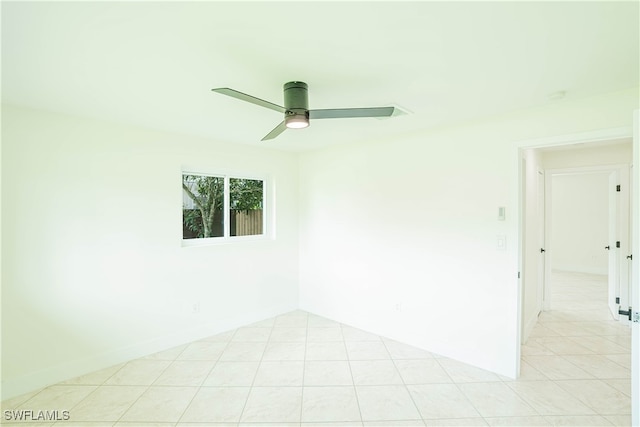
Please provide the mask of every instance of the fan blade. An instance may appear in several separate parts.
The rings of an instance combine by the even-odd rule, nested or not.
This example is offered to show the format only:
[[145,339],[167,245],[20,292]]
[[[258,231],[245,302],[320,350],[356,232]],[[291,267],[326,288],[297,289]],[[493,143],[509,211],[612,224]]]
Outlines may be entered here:
[[261,141],[269,140],[275,138],[287,129],[285,122],[286,121],[283,121],[264,137],[263,137]]
[[334,109],[309,110],[309,118],[312,119],[341,118],[373,117],[387,117],[392,115],[394,111],[394,107],[374,107],[370,108],[356,108]]
[[261,99],[238,91],[228,88],[213,88],[212,91],[235,98],[277,111],[281,113],[285,113],[286,109],[283,107]]

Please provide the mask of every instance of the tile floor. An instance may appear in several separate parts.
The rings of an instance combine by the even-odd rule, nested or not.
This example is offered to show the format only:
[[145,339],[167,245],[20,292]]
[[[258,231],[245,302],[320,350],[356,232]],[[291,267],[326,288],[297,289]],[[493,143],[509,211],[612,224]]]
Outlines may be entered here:
[[590,426],[630,425],[630,337],[628,328],[611,320],[606,310],[606,285],[602,276],[556,273],[554,279],[553,310],[542,314],[529,340],[522,348],[522,377],[516,381],[443,357],[302,311],[293,312],[54,385],[39,391],[2,402],[3,416],[6,409],[70,410],[70,421],[28,423],[37,426],[70,425],[93,427],[106,426],[329,426],[571,425]]

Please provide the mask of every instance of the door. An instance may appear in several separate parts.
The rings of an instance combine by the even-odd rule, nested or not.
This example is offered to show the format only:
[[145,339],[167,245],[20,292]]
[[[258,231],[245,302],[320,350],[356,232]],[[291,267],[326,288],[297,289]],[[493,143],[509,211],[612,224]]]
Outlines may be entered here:
[[608,251],[608,304],[611,314],[614,319],[619,319],[619,310],[620,302],[619,251],[618,223],[619,201],[618,172],[614,171],[609,174],[609,182],[608,189],[609,193],[608,202],[608,240],[607,245],[604,249]]
[[[640,201],[637,193],[640,188],[640,168],[637,166],[640,160],[640,110],[634,110],[634,117],[633,146],[633,169],[632,186],[635,192],[633,193],[631,215],[632,221],[630,227],[632,231],[632,250],[629,255],[634,255],[630,260],[632,265],[631,270],[631,303],[634,313],[640,312],[640,261],[638,260],[640,253]],[[631,425],[640,425],[640,322],[634,321],[631,326],[632,328],[632,349],[631,353],[632,365],[631,370],[632,400],[632,420]]]
[[538,266],[538,276],[537,299],[536,303],[538,311],[539,312],[549,308],[545,306],[550,303],[545,296],[546,271],[547,273],[546,262],[547,258],[545,236],[546,238],[546,220],[545,197],[545,188],[546,184],[545,179],[545,174],[543,170],[538,170],[537,197],[537,226],[539,246],[540,250]]

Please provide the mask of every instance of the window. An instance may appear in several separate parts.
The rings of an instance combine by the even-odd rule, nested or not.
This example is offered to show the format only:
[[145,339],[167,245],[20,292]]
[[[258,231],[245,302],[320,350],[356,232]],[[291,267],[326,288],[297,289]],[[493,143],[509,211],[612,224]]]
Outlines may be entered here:
[[265,183],[264,179],[245,178],[223,175],[211,175],[183,172],[182,177],[183,201],[183,241],[193,241],[201,239],[216,239],[225,240],[226,238],[242,236],[258,236],[265,235],[264,221],[265,191]]

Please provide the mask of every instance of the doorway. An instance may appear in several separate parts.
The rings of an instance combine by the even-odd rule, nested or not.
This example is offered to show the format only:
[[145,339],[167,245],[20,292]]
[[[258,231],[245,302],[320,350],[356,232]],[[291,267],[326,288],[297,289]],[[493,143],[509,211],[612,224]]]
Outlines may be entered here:
[[[527,142],[518,145],[518,163],[521,167],[521,183],[518,187],[520,192],[520,221],[518,233],[519,239],[519,253],[520,289],[521,301],[519,318],[521,323],[521,339],[526,340],[528,334],[543,336],[547,341],[548,347],[522,349],[522,369],[530,369],[532,365],[524,360],[527,352],[536,351],[548,351],[551,345],[561,352],[573,347],[562,341],[563,332],[556,329],[562,326],[560,322],[570,321],[563,326],[570,328],[577,326],[560,313],[560,318],[547,318],[543,320],[559,322],[552,326],[557,330],[542,326],[542,332],[534,329],[538,323],[538,316],[545,316],[545,310],[550,308],[544,303],[551,294],[552,289],[545,286],[551,282],[551,278],[536,272],[548,270],[547,266],[540,268],[541,263],[546,264],[547,255],[545,246],[549,245],[551,236],[545,232],[543,237],[537,237],[537,227],[532,219],[540,219],[532,214],[534,205],[538,205],[538,191],[527,193],[527,183],[522,181],[531,178],[532,172],[523,168],[528,164],[523,158],[529,159],[529,163],[545,173],[550,169],[558,169],[585,166],[578,161],[585,158],[580,153],[580,149],[591,149],[600,148],[626,140],[631,152],[630,159],[637,159],[639,150],[638,141],[631,142],[632,132],[630,128],[620,128],[589,133]],[[615,363],[620,367],[633,374],[625,381],[633,383],[633,391],[628,393],[638,397],[638,364],[630,361],[637,359],[639,353],[637,324],[635,323],[627,336],[623,334],[614,338],[617,342],[609,347],[613,348],[619,344],[623,344],[633,352],[634,357],[621,355],[613,357],[615,362],[603,354],[595,354],[607,364]],[[571,158],[575,163],[560,165],[541,165],[546,152],[555,150],[568,152],[573,151],[574,155],[567,154],[564,159]],[[538,292],[531,292],[531,282],[541,283],[544,289],[542,300],[531,304],[531,296]],[[594,355],[560,355],[563,363],[570,357],[575,363],[566,366],[575,367],[577,362],[588,359],[593,359]],[[638,398],[634,398],[632,408],[634,422],[639,418]],[[638,230],[637,200],[634,200],[635,205],[633,209],[636,214],[632,216],[633,222],[631,229]],[[585,321],[590,323],[591,330],[597,334],[603,329],[595,323],[591,323],[592,319],[586,317]],[[637,168],[631,173],[632,179],[629,183],[629,187],[634,183],[638,185],[638,172]],[[638,282],[636,275],[627,274],[633,278],[632,292],[637,292]],[[637,248],[637,237],[634,233],[634,242],[624,255],[631,255],[631,247]],[[637,271],[637,260],[629,261],[629,268]],[[538,355],[530,359],[540,361],[545,359],[544,355]],[[628,299],[633,303],[638,297],[634,294]],[[550,215],[546,205],[543,210],[545,215]],[[604,164],[620,163],[609,160]],[[606,315],[611,316],[605,303]],[[628,335],[633,335],[633,346]],[[590,346],[583,346],[588,352]],[[581,339],[586,343],[590,339]],[[549,181],[550,177],[546,177],[545,182]],[[572,279],[568,277],[569,285]],[[533,183],[534,178],[528,182]],[[587,310],[584,314],[589,315]]]

